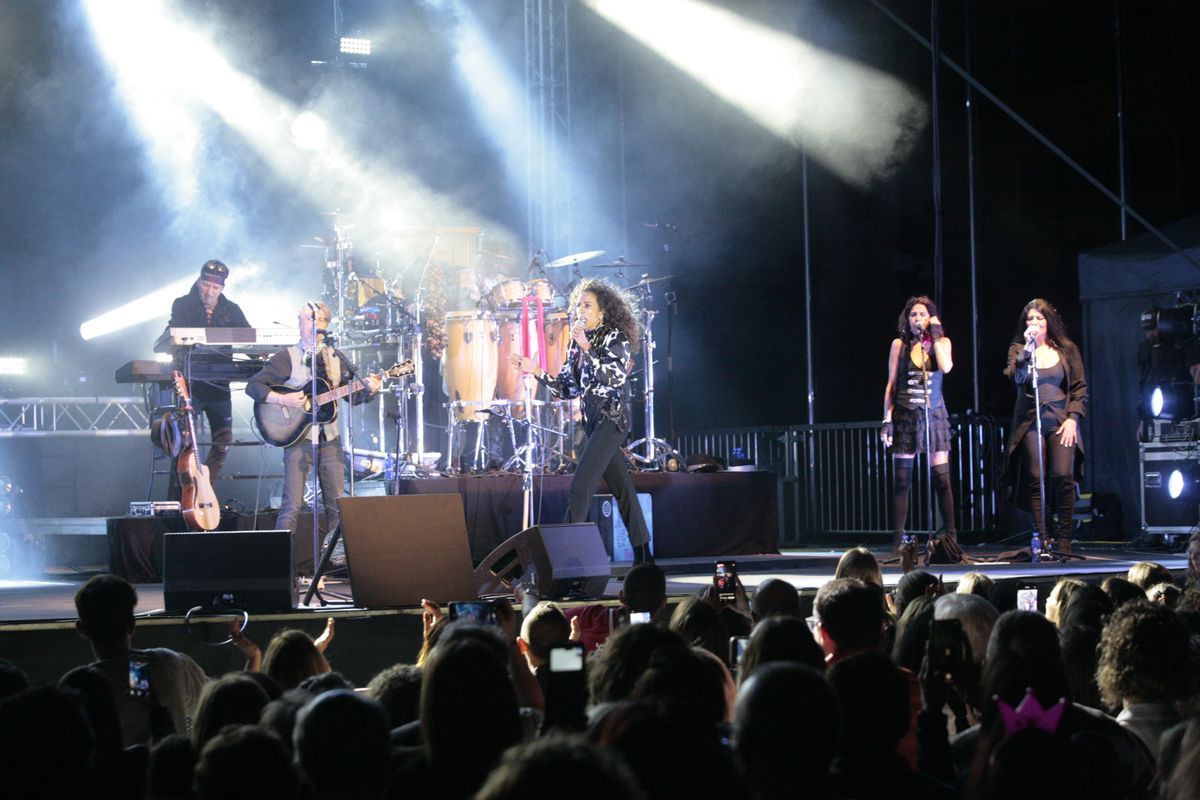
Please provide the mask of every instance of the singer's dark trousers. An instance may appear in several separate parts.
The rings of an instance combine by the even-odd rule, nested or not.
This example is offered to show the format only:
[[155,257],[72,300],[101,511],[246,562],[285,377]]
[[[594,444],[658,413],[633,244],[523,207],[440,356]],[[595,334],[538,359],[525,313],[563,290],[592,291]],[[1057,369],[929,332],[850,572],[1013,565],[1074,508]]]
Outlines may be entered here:
[[1059,443],[1057,430],[1043,434],[1044,452],[1048,475],[1047,487],[1048,491],[1047,510],[1052,514],[1057,513],[1057,525],[1053,528],[1042,519],[1041,493],[1043,472],[1038,457],[1038,435],[1035,427],[1030,426],[1022,442],[1028,492],[1031,500],[1035,526],[1038,531],[1069,539],[1072,534],[1076,484],[1074,474],[1075,447],[1068,448]]
[[629,534],[630,544],[635,547],[649,543],[649,533],[628,468],[620,453],[620,447],[626,436],[610,420],[602,420],[588,437],[578,463],[569,491],[569,504],[565,522],[575,523],[587,521],[592,500],[599,481],[602,476],[614,497]]

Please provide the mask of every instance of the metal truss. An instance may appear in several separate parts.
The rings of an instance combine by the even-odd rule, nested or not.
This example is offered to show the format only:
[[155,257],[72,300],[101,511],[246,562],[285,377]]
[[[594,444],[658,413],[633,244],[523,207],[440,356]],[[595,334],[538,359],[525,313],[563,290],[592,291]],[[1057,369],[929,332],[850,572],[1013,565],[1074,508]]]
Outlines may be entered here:
[[526,94],[528,248],[531,254],[542,248],[557,256],[573,251],[571,232],[571,170],[566,168],[571,142],[571,118],[569,32],[569,0],[524,0],[525,37],[525,72]]
[[36,398],[0,398],[0,438],[68,436],[90,437],[146,435],[150,425],[150,416],[143,397],[40,397]]

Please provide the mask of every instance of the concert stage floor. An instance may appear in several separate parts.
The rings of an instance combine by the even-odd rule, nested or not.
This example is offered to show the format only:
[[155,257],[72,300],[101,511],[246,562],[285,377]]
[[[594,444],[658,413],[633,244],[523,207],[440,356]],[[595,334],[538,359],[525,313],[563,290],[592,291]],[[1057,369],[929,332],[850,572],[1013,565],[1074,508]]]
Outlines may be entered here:
[[[91,659],[87,645],[74,631],[73,595],[89,574],[42,575],[33,580],[0,580],[0,657],[20,665],[36,683],[56,680],[69,669]],[[246,633],[263,647],[277,628],[298,627],[317,635],[328,617],[336,618],[336,637],[329,653],[333,667],[361,686],[381,669],[395,662],[413,662],[421,644],[420,608],[357,608],[348,602],[330,602],[329,606],[300,607],[289,613],[254,615]],[[949,588],[965,573],[974,569],[987,573],[1002,587],[999,604],[1011,603],[1016,582],[1038,583],[1043,600],[1054,582],[1064,574],[1092,580],[1126,572],[1131,564],[1145,559],[1159,562],[1180,576],[1187,565],[1183,554],[1120,547],[1079,544],[1076,549],[1086,559],[1041,564],[988,562],[966,565],[935,565],[929,570],[942,576]],[[231,645],[218,644],[225,636],[222,624],[187,621],[182,616],[163,614],[162,584],[138,584],[139,616],[135,647],[166,646],[189,653],[212,675],[241,668],[240,655]],[[738,570],[749,590],[767,578],[780,578],[798,587],[807,610],[818,588],[832,577],[841,550],[811,548],[787,550],[778,555],[737,556]],[[712,559],[689,558],[659,560],[668,576],[668,593],[673,603],[711,582]],[[616,564],[603,601],[614,603],[626,566]],[[969,547],[968,556],[994,559],[1001,547]],[[897,566],[884,566],[884,583],[892,587],[902,574]],[[346,586],[333,582],[328,588],[349,594]],[[443,603],[456,598],[436,598]]]

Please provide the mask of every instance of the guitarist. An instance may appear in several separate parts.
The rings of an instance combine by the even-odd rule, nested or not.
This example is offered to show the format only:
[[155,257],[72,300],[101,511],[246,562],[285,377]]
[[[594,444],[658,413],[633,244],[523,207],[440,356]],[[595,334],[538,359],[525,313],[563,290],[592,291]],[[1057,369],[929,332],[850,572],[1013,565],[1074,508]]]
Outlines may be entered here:
[[[247,385],[246,392],[255,402],[292,407],[300,414],[305,414],[306,392],[276,392],[272,386],[299,388],[310,386],[312,382],[311,364],[315,362],[317,375],[332,389],[349,383],[354,370],[344,355],[325,343],[325,330],[333,318],[331,310],[323,302],[312,302],[300,307],[298,314],[300,342],[276,353]],[[317,466],[327,531],[334,531],[340,520],[337,502],[342,493],[344,481],[344,456],[338,422],[334,421],[320,425]],[[283,450],[284,480],[281,507],[275,527],[294,531],[307,479],[311,466],[312,444],[307,434]],[[382,384],[377,376],[367,376],[362,380],[368,389],[350,394],[351,403],[360,404],[373,400]]]

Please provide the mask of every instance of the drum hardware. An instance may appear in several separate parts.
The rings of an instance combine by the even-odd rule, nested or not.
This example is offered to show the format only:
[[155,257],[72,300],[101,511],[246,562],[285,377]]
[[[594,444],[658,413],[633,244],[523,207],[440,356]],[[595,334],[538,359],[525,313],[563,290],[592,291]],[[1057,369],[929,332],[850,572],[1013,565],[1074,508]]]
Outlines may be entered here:
[[[628,445],[629,459],[662,471],[666,470],[667,463],[673,458],[677,460],[681,457],[670,443],[655,436],[654,405],[655,394],[654,381],[654,353],[656,346],[653,333],[653,322],[659,311],[649,306],[652,300],[649,283],[643,286],[641,299],[643,322],[642,351],[645,362],[643,398],[646,436]],[[636,452],[639,447],[644,447],[644,455]],[[670,371],[670,355],[668,346],[668,371]]]

